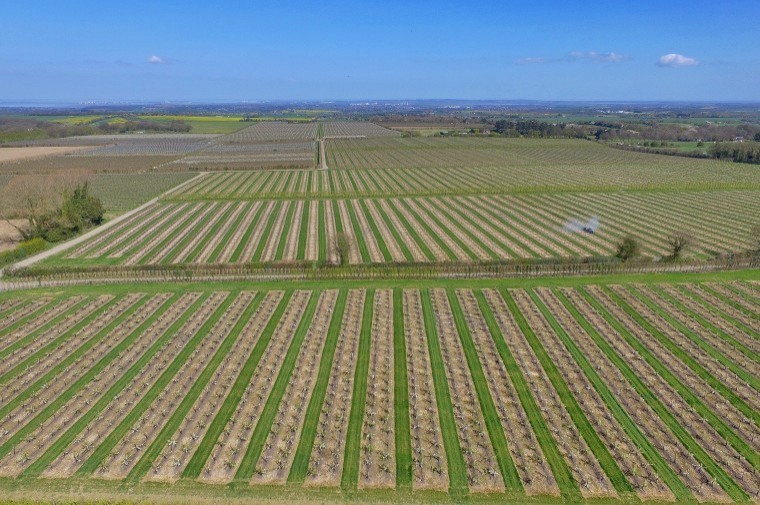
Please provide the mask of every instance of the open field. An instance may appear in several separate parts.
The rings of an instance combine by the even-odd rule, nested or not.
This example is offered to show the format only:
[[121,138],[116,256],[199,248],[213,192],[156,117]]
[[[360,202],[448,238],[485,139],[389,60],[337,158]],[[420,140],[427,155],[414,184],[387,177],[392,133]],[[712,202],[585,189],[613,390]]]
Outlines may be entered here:
[[[467,262],[613,255],[616,246],[627,234],[637,238],[644,255],[656,257],[668,254],[668,235],[686,229],[695,241],[690,253],[701,258],[721,253],[745,251],[751,247],[751,227],[758,224],[756,216],[760,215],[760,196],[757,191],[671,193],[667,192],[477,196],[433,198],[238,201],[234,200],[170,201],[159,203],[130,220],[95,237],[60,259],[50,259],[51,264],[90,264],[253,263],[311,261],[337,262],[337,233],[345,233],[349,244],[348,263],[394,263]],[[593,235],[566,228],[571,219],[585,221],[596,215],[600,226]]]
[[325,138],[356,138],[371,137],[400,136],[400,133],[369,122],[347,121],[330,121],[324,123],[324,134]]
[[435,138],[428,139],[375,138],[371,139],[330,139],[326,140],[328,170],[315,173],[300,172],[288,174],[266,172],[226,174],[217,174],[177,193],[177,198],[199,199],[210,198],[333,198],[423,196],[476,194],[666,190],[672,191],[732,189],[760,189],[760,172],[755,167],[733,163],[647,154],[624,151],[586,141],[470,138],[466,139]]
[[188,172],[173,172],[171,173],[136,173],[132,174],[114,173],[95,174],[89,177],[91,190],[94,195],[101,199],[106,210],[113,213],[127,211],[198,175]]
[[539,500],[621,499],[739,502],[759,500],[760,362],[760,287],[750,271],[729,282],[695,278],[687,282],[626,283],[623,279],[531,281],[435,281],[393,286],[371,281],[338,283],[329,288],[306,284],[159,284],[88,287],[3,293],[0,302],[0,489],[54,489],[66,482],[106,494],[128,486],[132,493],[195,493],[207,497],[282,491],[309,498],[333,488],[332,498],[361,497],[397,500],[413,489],[418,499]]
[[4,148],[0,149],[0,165],[21,160],[41,158],[72,153],[83,150],[83,147],[75,147],[18,147]]

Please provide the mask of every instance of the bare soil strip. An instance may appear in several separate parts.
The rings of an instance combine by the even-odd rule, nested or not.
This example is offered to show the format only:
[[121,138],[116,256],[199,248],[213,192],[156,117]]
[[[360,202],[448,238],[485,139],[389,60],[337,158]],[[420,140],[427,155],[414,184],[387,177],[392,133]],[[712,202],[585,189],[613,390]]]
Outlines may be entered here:
[[447,490],[449,485],[448,467],[441,430],[427,341],[427,334],[424,327],[420,292],[416,290],[403,290],[404,314],[404,327],[406,335],[410,417],[413,468],[413,489]]
[[284,484],[286,480],[295,455],[308,406],[319,369],[320,360],[338,295],[338,290],[326,290],[321,293],[314,318],[310,325],[294,367],[292,376],[289,380],[251,481],[252,484],[263,483],[275,483]]
[[199,478],[200,482],[215,483],[226,483],[231,481],[240,465],[256,425],[278,375],[285,356],[311,296],[311,291],[298,291],[295,292],[275,330],[258,366],[251,379],[233,415],[219,438]]
[[394,375],[393,324],[393,291],[390,289],[376,290],[371,335],[371,345],[369,363],[365,412],[362,428],[361,445],[361,457],[358,488],[394,488],[396,463],[395,452],[394,415]]
[[559,489],[549,466],[537,440],[504,364],[499,355],[484,319],[478,308],[478,303],[471,290],[457,290],[457,295],[464,311],[483,370],[503,428],[507,437],[510,453],[523,483],[525,491],[528,495],[548,495],[559,496]]

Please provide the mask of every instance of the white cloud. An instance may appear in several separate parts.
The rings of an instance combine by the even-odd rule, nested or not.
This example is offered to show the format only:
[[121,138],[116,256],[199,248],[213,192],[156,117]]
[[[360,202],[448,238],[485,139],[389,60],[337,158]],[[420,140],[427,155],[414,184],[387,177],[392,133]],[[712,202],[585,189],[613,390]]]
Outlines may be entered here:
[[613,52],[582,51],[574,51],[568,54],[571,60],[586,60],[599,63],[616,63],[625,61],[630,59],[628,56]]
[[694,58],[684,56],[680,54],[671,53],[661,56],[656,64],[661,67],[679,67],[694,66],[699,64],[699,61]]
[[522,58],[518,60],[517,61],[518,64],[531,64],[546,63],[549,61],[545,58],[539,57],[529,57],[525,58]]
[[165,64],[166,62],[167,61],[163,58],[159,56],[155,55],[151,55],[151,56],[147,58],[147,62],[151,64]]

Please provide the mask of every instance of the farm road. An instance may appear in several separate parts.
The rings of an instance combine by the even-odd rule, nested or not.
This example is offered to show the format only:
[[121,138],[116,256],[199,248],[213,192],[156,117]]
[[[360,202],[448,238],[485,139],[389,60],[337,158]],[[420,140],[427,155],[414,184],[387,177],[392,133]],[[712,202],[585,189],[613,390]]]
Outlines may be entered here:
[[[31,257],[23,260],[7,267],[8,270],[27,267],[44,260],[52,256],[67,250],[84,242],[96,235],[112,227],[129,218],[136,213],[158,202],[161,198],[178,190],[201,177],[207,175],[207,172],[201,172],[196,176],[172,188],[158,196],[102,225],[91,230],[84,234]],[[0,278],[4,271],[0,268]]]

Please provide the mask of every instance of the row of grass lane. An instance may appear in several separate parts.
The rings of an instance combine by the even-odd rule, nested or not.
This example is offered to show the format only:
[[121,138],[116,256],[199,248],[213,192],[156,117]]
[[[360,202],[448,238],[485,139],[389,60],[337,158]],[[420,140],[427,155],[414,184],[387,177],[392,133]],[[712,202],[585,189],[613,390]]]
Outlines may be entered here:
[[501,294],[520,329],[533,350],[565,407],[576,426],[617,492],[622,494],[632,493],[633,489],[607,448],[602,442],[575,398],[569,389],[560,372],[543,346],[533,327],[529,324],[523,312],[519,309],[514,297],[508,290],[502,290]]
[[527,383],[527,379],[523,376],[512,352],[507,344],[501,329],[494,315],[493,310],[482,291],[476,291],[475,295],[482,315],[502,361],[505,365],[510,378],[536,437],[554,476],[562,496],[567,501],[577,502],[581,500],[579,487],[558,448],[541,413],[540,408]]
[[[715,463],[705,451],[693,438],[657,396],[649,390],[622,357],[618,355],[604,339],[594,339],[597,343],[624,374],[629,381],[647,402],[650,406],[667,425],[671,431],[696,459],[699,463],[717,482],[724,491],[733,499],[739,501],[745,501],[747,497],[746,493],[730,478],[722,468]],[[693,397],[694,395],[679,383],[672,373],[665,369],[664,365],[651,354],[626,327],[611,314],[607,310],[595,297],[584,289],[580,287],[579,292],[583,297],[627,343],[637,351],[645,360],[653,368],[682,396]],[[700,415],[706,410],[700,401],[701,409]],[[697,401],[693,401],[688,403],[696,408]]]
[[290,379],[300,349],[315,313],[319,298],[318,294],[312,293],[306,308],[296,329],[291,343],[281,365],[280,371],[253,432],[251,440],[246,450],[241,463],[236,473],[235,478],[241,485],[247,488],[256,468],[257,462],[260,456],[286,388]]
[[[38,460],[28,467],[23,476],[39,476],[44,470],[85,428],[94,419],[104,410],[132,379],[139,370],[143,368],[166,342],[170,341],[173,335],[202,304],[206,297],[200,297],[187,308],[149,349],[127,369],[117,382],[113,384],[97,403],[64,433],[55,442]],[[73,384],[65,394],[60,397],[39,415],[41,416],[46,413],[39,424],[43,422],[80,389],[90,383],[93,378],[155,322],[161,318],[164,313],[168,311],[171,304],[167,302],[164,306],[164,310],[157,311],[133,331],[120,345],[115,347],[101,360],[100,364]],[[176,295],[170,301],[177,304],[180,296]],[[1,447],[0,454],[4,454]]]
[[[698,376],[725,398],[741,412],[752,420],[757,425],[760,421],[760,413],[756,412],[748,405],[733,391],[720,382],[692,357],[679,347],[632,307],[616,292],[606,287],[602,289],[607,296],[623,310],[643,329],[653,338],[685,364]],[[698,398],[691,390],[680,382],[671,372],[666,365],[656,360],[662,372],[663,377],[667,376],[684,399],[691,405],[738,451],[750,461],[754,460],[753,466],[760,469],[760,461],[757,454],[742,440],[702,402]]]
[[308,405],[300,439],[287,480],[290,483],[303,483],[309,467],[309,458],[312,452],[317,426],[324,401],[339,335],[345,309],[348,292],[340,289],[335,306],[331,315],[330,324],[320,361],[318,375]]
[[[531,296],[569,352],[573,357],[600,396],[601,396],[619,424],[678,500],[687,500],[693,497],[691,492],[681,481],[652,443],[641,431],[617,399],[604,380],[597,372],[584,354],[562,325],[558,323],[554,315],[546,306],[544,301],[538,299],[532,291]],[[598,343],[603,338],[589,322],[584,319],[576,307],[575,308],[561,291],[552,292],[562,304],[564,309],[569,313],[591,339]],[[605,350],[600,344],[599,349]],[[605,346],[612,352],[610,346]]]
[[358,486],[362,425],[364,419],[367,391],[367,385],[371,346],[373,316],[375,304],[375,289],[367,290],[363,312],[356,367],[354,374],[354,385],[352,393],[350,416],[346,436],[346,440],[344,452],[343,473],[341,479],[341,489],[348,492],[356,491]]
[[477,394],[479,403],[490,439],[496,455],[503,481],[508,492],[523,491],[523,486],[509,450],[508,443],[504,431],[501,426],[494,402],[490,394],[482,367],[460,303],[455,293],[447,289],[448,299],[456,327],[473,381]]
[[142,415],[153,402],[158,395],[166,388],[178,370],[182,367],[194,350],[201,342],[211,328],[233,302],[238,293],[235,292],[227,295],[221,303],[211,315],[203,321],[202,325],[197,328],[189,342],[179,351],[169,367],[165,369],[152,387],[140,399],[125,418],[121,422],[101,443],[76,472],[79,477],[93,474],[131,427]]
[[426,289],[420,293],[421,297],[424,326],[427,336],[428,348],[440,423],[449,472],[449,493],[456,498],[460,498],[466,495],[468,491],[467,474],[464,459],[461,451],[459,438],[454,417],[453,408],[441,353],[439,338],[430,292]]
[[[241,330],[261,303],[264,297],[262,293],[258,292],[227,334],[224,340],[193,385],[174,412],[172,416],[155,438],[154,442],[142,453],[141,457],[126,478],[127,482],[135,482],[147,473],[152,463],[165,445],[169,436],[175,432],[207,383],[234,343],[236,339],[240,338]],[[223,314],[224,307],[220,307],[216,313]],[[234,299],[234,293],[230,298],[230,304]]]

